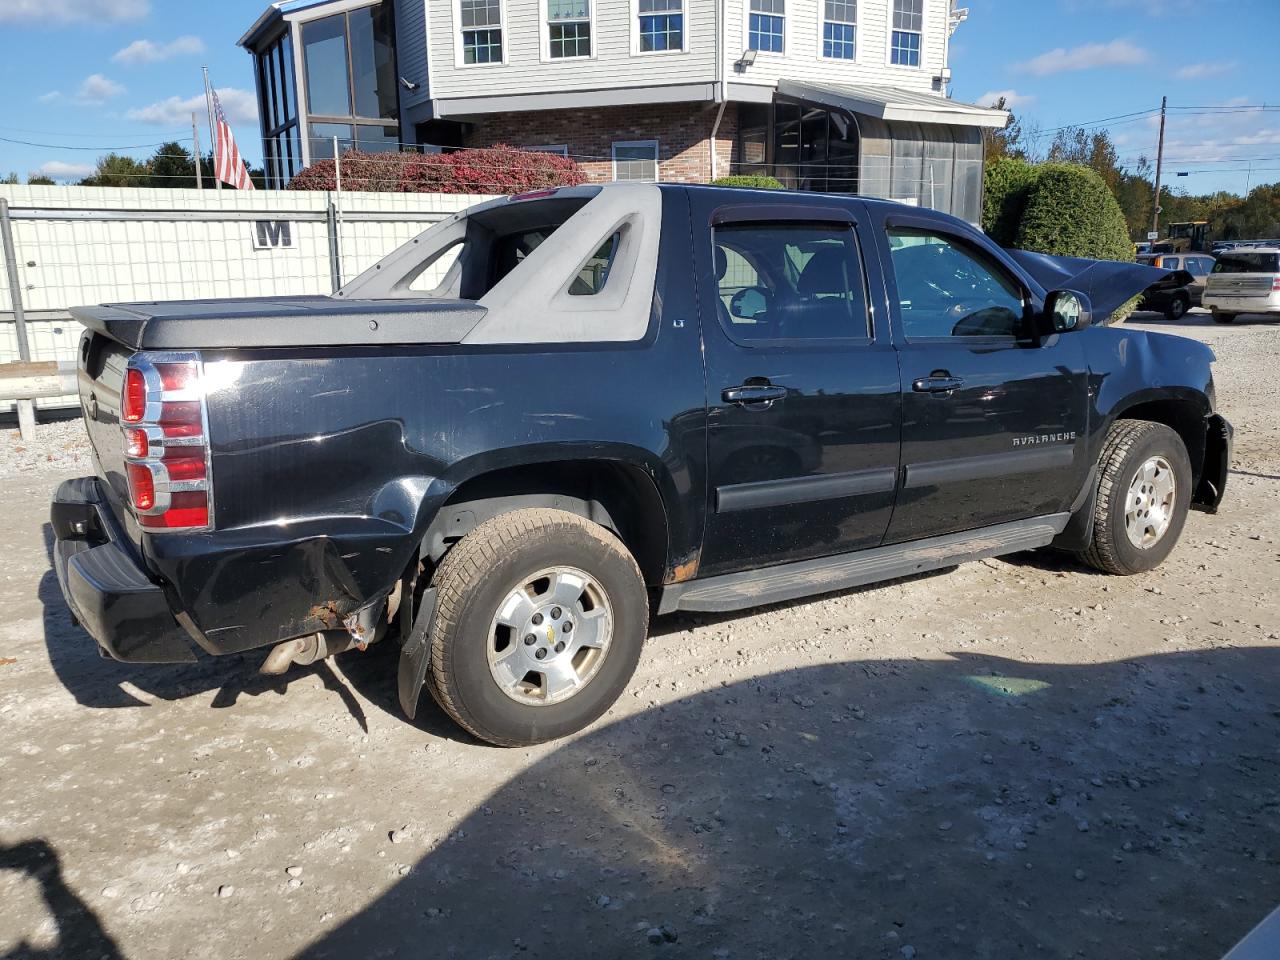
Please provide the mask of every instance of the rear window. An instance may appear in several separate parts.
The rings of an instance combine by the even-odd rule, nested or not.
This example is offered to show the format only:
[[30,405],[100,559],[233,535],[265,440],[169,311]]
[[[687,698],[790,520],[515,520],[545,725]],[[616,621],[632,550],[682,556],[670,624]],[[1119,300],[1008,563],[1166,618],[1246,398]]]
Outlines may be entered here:
[[1251,253],[1239,251],[1221,254],[1212,270],[1214,274],[1231,273],[1280,273],[1280,253]]

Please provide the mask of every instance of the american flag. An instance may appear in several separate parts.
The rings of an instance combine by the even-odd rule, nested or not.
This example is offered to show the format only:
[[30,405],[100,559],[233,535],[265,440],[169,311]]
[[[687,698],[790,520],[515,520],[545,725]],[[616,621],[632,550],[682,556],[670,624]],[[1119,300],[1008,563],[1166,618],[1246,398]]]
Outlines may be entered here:
[[215,121],[215,138],[214,161],[215,175],[217,179],[238,189],[253,190],[254,186],[244,162],[238,150],[233,133],[224,113],[216,91],[211,90]]

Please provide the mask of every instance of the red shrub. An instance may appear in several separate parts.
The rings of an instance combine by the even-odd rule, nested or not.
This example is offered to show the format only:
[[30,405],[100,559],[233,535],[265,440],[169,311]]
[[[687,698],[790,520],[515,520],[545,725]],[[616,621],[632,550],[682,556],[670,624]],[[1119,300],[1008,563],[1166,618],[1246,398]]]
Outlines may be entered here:
[[[490,148],[463,150],[447,154],[392,153],[365,153],[353,150],[342,155],[342,190],[384,192],[421,192],[495,194],[513,194],[536,189],[576,185],[586,182],[585,174],[575,161],[556,154],[521,150],[503,144]],[[287,186],[293,190],[336,190],[335,163],[331,160],[321,160],[299,172]]]

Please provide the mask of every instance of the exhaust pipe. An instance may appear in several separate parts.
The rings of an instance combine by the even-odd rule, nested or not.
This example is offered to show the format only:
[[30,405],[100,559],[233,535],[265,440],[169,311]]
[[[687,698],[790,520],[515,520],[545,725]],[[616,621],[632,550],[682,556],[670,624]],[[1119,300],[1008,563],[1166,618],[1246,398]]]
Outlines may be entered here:
[[347,651],[358,644],[351,635],[334,631],[317,633],[282,642],[273,648],[260,668],[260,674],[275,676],[282,675],[293,665],[309,665]]
[[394,617],[400,601],[402,583],[398,580],[392,591],[350,614],[342,621],[346,631],[323,631],[281,642],[271,650],[259,670],[261,674],[275,676],[284,675],[292,665],[309,665],[355,648],[362,650],[381,639],[387,625]]

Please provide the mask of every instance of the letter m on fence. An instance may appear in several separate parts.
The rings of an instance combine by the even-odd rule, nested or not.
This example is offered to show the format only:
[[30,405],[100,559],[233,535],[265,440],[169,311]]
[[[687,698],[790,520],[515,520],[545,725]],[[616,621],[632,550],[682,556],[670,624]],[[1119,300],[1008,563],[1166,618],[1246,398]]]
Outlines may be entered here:
[[290,221],[255,221],[254,244],[255,249],[264,250],[293,247]]

